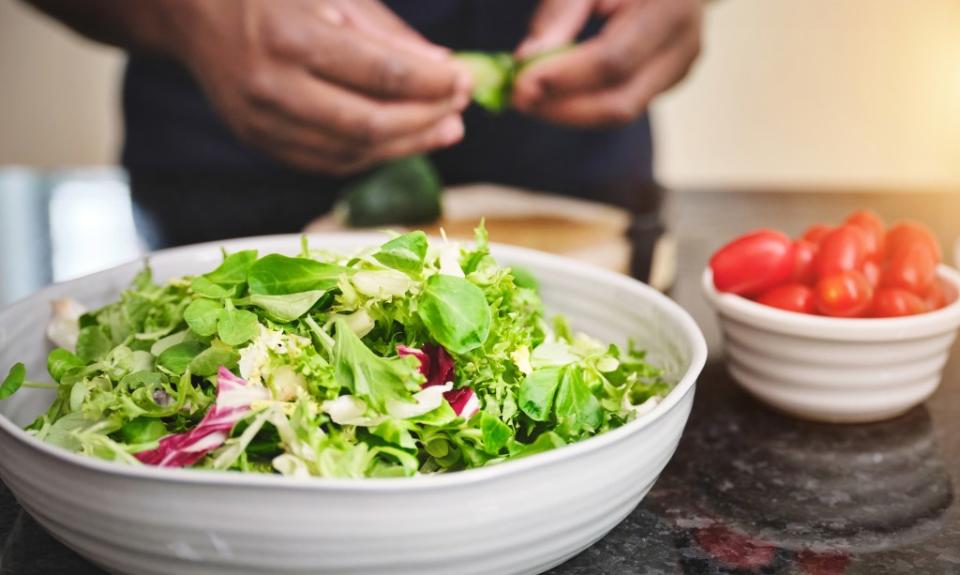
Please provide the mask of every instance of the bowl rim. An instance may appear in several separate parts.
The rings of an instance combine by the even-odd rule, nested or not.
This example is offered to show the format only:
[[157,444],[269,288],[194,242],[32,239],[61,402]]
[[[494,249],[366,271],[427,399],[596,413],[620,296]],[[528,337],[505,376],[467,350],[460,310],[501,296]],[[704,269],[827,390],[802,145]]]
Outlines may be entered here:
[[[442,474],[428,474],[402,478],[360,478],[288,477],[283,475],[128,465],[73,453],[41,441],[26,432],[4,415],[0,413],[0,431],[26,446],[67,464],[85,468],[90,471],[119,476],[194,485],[203,484],[237,487],[269,487],[352,492],[405,492],[425,489],[452,488],[480,482],[493,481],[534,468],[557,464],[620,442],[657,422],[676,407],[692,390],[707,360],[707,345],[699,326],[685,309],[665,295],[644,283],[625,275],[571,259],[530,249],[491,242],[490,247],[494,255],[536,260],[539,267],[587,278],[595,282],[619,287],[651,300],[673,318],[690,345],[689,365],[674,387],[650,412],[618,428],[557,449],[490,466]],[[383,240],[383,235],[366,232],[338,232],[334,233],[284,234],[246,237],[181,246],[152,252],[141,258],[94,273],[49,285],[0,310],[0,326],[9,313],[75,283],[94,281],[100,277],[108,277],[123,268],[134,268],[142,259],[169,258],[222,249],[233,251],[261,244],[288,244],[296,247],[305,235],[312,241],[348,241],[357,243]]]
[[[712,270],[707,266],[702,273],[701,286],[706,299],[720,315],[770,331],[788,335],[827,340],[844,341],[894,341],[935,336],[954,330],[960,325],[960,298],[940,309],[911,316],[888,318],[840,318],[798,313],[767,306],[738,295],[718,292],[714,287]],[[950,283],[960,291],[960,272],[942,263],[937,269],[938,277]]]

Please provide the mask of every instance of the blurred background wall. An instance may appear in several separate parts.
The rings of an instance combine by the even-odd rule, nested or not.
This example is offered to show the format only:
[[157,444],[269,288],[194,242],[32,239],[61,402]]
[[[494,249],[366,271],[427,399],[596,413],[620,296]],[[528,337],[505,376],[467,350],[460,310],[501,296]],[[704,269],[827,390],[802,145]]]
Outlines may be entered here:
[[[903,187],[960,188],[960,1],[944,0],[717,0],[708,6],[704,54],[689,81],[655,105],[659,174],[666,184],[681,188],[731,185],[793,187],[811,185],[866,188]],[[122,57],[118,52],[80,40],[11,0],[0,0],[0,163],[51,166],[113,163],[119,139],[117,92]]]

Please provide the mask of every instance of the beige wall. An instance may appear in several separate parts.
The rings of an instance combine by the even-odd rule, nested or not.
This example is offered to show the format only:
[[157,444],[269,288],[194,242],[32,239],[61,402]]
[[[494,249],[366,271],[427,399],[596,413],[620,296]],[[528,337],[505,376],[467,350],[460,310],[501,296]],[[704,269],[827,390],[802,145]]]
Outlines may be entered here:
[[0,164],[22,164],[47,166],[114,163],[119,139],[117,91],[122,59],[120,52],[87,42],[51,23],[16,0],[0,0]]
[[[691,79],[656,105],[659,174],[669,184],[682,187],[705,185],[796,185],[960,187],[960,3],[953,0],[715,0],[708,11],[704,56]],[[18,163],[48,165],[107,163],[114,161],[118,135],[116,88],[122,60],[116,52],[80,40],[45,22],[13,0],[0,0],[0,164]]]
[[666,182],[682,186],[740,184],[960,187],[960,3],[953,0],[717,0],[709,9],[704,55],[690,81],[657,103],[659,172]]

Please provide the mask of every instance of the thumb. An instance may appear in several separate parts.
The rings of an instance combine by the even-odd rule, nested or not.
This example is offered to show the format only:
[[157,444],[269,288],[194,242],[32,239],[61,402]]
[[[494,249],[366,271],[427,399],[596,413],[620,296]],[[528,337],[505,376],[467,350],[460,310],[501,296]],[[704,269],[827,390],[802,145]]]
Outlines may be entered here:
[[595,0],[541,0],[537,9],[531,21],[528,36],[518,47],[515,52],[515,56],[519,59],[525,59],[544,51],[572,42],[583,28],[594,9]]

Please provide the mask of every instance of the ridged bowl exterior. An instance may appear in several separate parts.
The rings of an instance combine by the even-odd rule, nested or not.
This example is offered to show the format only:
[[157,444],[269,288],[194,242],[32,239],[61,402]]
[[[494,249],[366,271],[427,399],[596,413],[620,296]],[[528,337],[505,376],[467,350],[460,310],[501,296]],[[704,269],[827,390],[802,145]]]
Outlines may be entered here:
[[[843,319],[799,314],[768,307],[731,294],[719,294],[714,288],[709,268],[703,275],[703,291],[717,312],[724,337],[725,353],[729,373],[752,395],[780,410],[805,419],[833,422],[858,422],[877,421],[894,417],[923,402],[937,389],[960,323],[960,300],[940,310],[910,317],[877,319]],[[960,274],[942,265],[938,272],[940,277],[960,287]]]
[[[493,251],[502,262],[524,266],[538,276],[547,309],[565,313],[577,328],[619,343],[632,336],[680,381],[674,391],[651,413],[613,432],[551,452],[492,467],[452,474],[401,479],[333,480],[133,467],[77,456],[36,441],[18,428],[39,413],[51,399],[47,392],[26,389],[0,405],[0,475],[26,509],[58,539],[111,572],[137,574],[479,574],[538,573],[565,560],[605,535],[641,501],[673,454],[691,408],[696,380],[706,358],[706,348],[698,328],[684,311],[654,290],[622,276],[526,250],[496,246]],[[140,266],[133,264],[49,288],[0,313],[0,366],[26,359],[31,374],[41,374],[47,348],[41,332],[49,314],[48,301],[68,294],[94,306],[113,298]],[[158,278],[209,270],[219,258],[220,243],[168,250],[150,258]],[[223,242],[229,251],[257,247],[263,252],[297,252],[300,237],[282,236]],[[372,243],[381,237],[339,234],[314,237],[311,244],[341,251]]]

